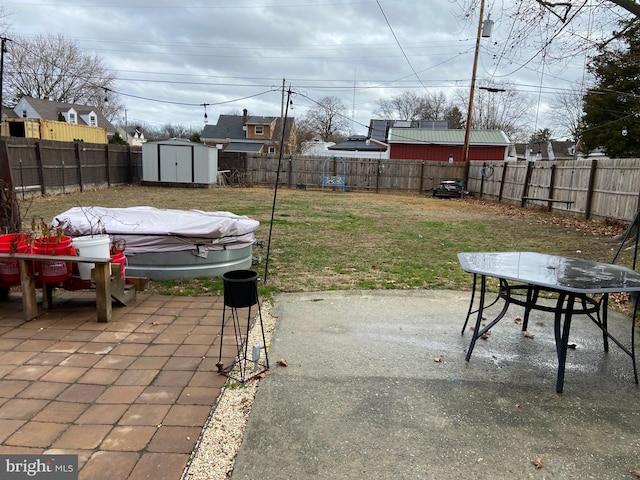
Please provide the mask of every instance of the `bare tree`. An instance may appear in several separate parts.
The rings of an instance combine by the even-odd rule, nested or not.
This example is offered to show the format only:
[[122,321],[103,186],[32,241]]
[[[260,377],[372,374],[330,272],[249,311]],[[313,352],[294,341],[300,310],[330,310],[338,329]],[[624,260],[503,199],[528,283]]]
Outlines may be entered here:
[[[548,62],[563,61],[572,56],[590,54],[596,51],[597,46],[610,40],[617,21],[622,17],[636,18],[640,17],[640,2],[633,0],[572,0],[566,1],[520,0],[515,2],[502,2],[502,7],[497,13],[505,24],[511,26],[507,37],[503,39],[494,39],[496,50],[500,50],[499,57],[505,62],[513,62],[527,65],[535,60]],[[459,8],[458,17],[466,21],[471,19],[476,11],[481,0],[454,0]],[[523,54],[528,57],[520,58]]]
[[302,120],[302,126],[307,128],[320,137],[322,141],[335,141],[341,137],[343,137],[350,127],[351,121],[344,114],[346,107],[342,100],[338,97],[327,96],[319,100],[316,105],[309,109]]
[[580,135],[581,120],[584,113],[583,108],[583,103],[584,91],[580,84],[574,84],[573,89],[564,91],[554,96],[550,104],[551,108],[550,117],[557,126],[563,129],[563,134],[565,132],[571,136],[572,140],[577,141]]
[[[594,2],[590,2],[582,0],[557,1],[537,0],[520,0],[513,6],[523,12],[533,10],[544,10],[550,13],[562,22],[567,22],[577,10],[596,8],[609,9],[613,6],[617,6],[622,8],[637,17],[640,17],[640,2],[632,0],[599,0]],[[458,2],[461,7],[463,15],[470,16],[473,11],[477,8],[480,0],[462,0]]]
[[0,5],[0,30],[2,33],[2,35],[6,35],[8,30],[9,29],[11,25],[9,21],[8,20],[9,14],[5,13],[4,6]]
[[[504,131],[511,140],[522,140],[526,141],[528,128],[527,122],[534,102],[507,83],[497,83],[493,82],[490,87],[477,90],[474,99],[473,117],[470,124],[473,129],[491,129]],[[468,111],[468,90],[460,89],[457,93],[463,111]]]
[[451,102],[443,92],[433,93],[429,92],[422,96],[412,92],[407,91],[398,96],[388,99],[379,100],[377,108],[373,113],[377,116],[389,120],[430,120],[434,121],[445,120],[450,121],[450,128],[460,128],[460,120],[459,111],[456,106]]
[[188,139],[192,141],[198,141],[191,138],[196,138],[195,133],[200,134],[199,130],[194,130],[194,128],[180,124],[174,124],[168,123],[161,126],[149,124],[142,122],[137,125],[142,130],[147,141],[153,141],[164,140],[172,138]]
[[[587,2],[582,2],[581,6],[579,1],[571,2],[559,2],[540,0],[534,0],[543,7],[551,12],[561,20],[564,22],[569,16],[572,9],[582,9],[587,6]],[[601,4],[614,4],[626,10],[635,16],[640,18],[640,3],[632,0],[607,0],[599,2]]]
[[61,102],[91,105],[97,107],[107,118],[112,119],[124,108],[118,97],[112,90],[116,80],[115,76],[106,66],[100,57],[83,53],[76,44],[59,33],[58,35],[38,36],[32,39],[18,37],[9,42],[8,49],[5,59],[4,86],[7,100],[15,104],[24,95],[36,98],[52,98]]
[[389,99],[382,99],[377,102],[377,107],[374,111],[373,114],[384,119],[393,120],[415,120],[420,118],[420,113],[423,108],[424,100],[422,97],[412,92],[406,91],[400,95]]

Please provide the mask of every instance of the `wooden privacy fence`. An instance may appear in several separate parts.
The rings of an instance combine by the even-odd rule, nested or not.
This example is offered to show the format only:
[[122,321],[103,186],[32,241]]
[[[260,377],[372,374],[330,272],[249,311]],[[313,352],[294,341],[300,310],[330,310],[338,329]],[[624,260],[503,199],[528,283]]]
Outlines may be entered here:
[[[586,218],[632,221],[640,206],[640,159],[602,159],[555,161],[516,161],[472,162],[468,170],[467,190],[476,197],[519,205],[545,208],[549,211],[568,213]],[[366,190],[378,192],[398,191],[430,194],[432,187],[443,179],[465,179],[465,164],[414,160],[371,159],[344,159],[346,164],[346,190]],[[324,157],[294,157],[283,157],[280,167],[279,183],[293,188],[299,186],[321,187],[322,183]],[[275,184],[278,162],[278,158],[258,155],[247,155],[242,162],[246,184],[267,185]],[[336,159],[331,163],[330,175],[337,175],[342,173],[342,162]]]
[[[313,157],[291,156],[283,158],[281,162],[279,180],[280,184],[292,187],[321,187],[323,183],[323,175],[334,176],[342,176],[344,171],[346,190],[362,190],[380,192],[394,191],[423,193],[428,192],[441,180],[464,178],[465,168],[463,164],[451,164],[444,162],[401,160],[391,160],[371,158],[339,158]],[[247,155],[244,161],[238,160],[245,172],[246,183],[256,185],[275,185],[279,161],[277,157],[258,155]],[[227,165],[221,156],[221,164],[233,169],[233,165]]]
[[471,166],[469,176],[468,189],[480,197],[527,206],[543,207],[550,211],[565,212],[589,218],[633,221],[640,206],[640,159],[588,159],[575,161],[499,162],[490,162]]
[[142,159],[140,147],[130,147],[125,145],[99,144],[80,142],[65,142],[16,138],[2,139],[0,148],[5,149],[12,173],[14,189],[17,193],[36,192],[43,194],[78,190],[82,191],[87,187],[128,183],[138,183],[141,178],[141,169]]
[[[344,177],[344,191],[404,192],[430,195],[432,187],[442,180],[467,179],[467,191],[476,197],[528,207],[542,207],[548,210],[597,219],[611,219],[630,222],[634,219],[640,205],[640,159],[594,159],[571,161],[514,161],[472,162],[467,171],[465,164],[416,160],[391,160],[379,158],[334,158],[291,156],[283,157],[253,154],[228,154],[220,151],[219,170],[228,171],[233,184],[274,186],[277,177],[281,185],[296,188],[322,188],[324,175]],[[2,140],[0,146],[8,156],[16,192],[35,191],[43,194],[62,191],[82,190],[89,186],[100,186],[124,183],[138,184],[142,177],[142,155],[140,147],[46,141],[11,138]],[[329,187],[329,191],[342,191],[342,187]]]

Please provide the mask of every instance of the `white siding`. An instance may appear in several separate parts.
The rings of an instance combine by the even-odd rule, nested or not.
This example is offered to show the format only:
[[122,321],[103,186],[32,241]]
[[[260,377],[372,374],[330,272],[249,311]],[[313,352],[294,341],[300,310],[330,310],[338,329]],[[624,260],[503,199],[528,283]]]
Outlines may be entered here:
[[14,112],[21,118],[24,118],[23,113],[25,110],[27,114],[26,118],[41,118],[41,117],[31,106],[23,97],[14,108]]

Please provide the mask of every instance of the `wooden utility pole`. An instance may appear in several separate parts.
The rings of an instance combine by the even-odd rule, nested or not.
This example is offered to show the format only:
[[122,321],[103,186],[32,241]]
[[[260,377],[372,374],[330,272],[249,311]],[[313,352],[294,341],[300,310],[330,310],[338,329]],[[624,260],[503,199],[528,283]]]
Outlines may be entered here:
[[470,133],[472,117],[477,68],[480,44],[482,33],[484,12],[485,0],[481,0],[475,49],[469,98],[467,115],[465,129],[465,133],[463,149],[463,157],[462,159],[465,165],[465,185],[468,185],[470,165],[469,152]]

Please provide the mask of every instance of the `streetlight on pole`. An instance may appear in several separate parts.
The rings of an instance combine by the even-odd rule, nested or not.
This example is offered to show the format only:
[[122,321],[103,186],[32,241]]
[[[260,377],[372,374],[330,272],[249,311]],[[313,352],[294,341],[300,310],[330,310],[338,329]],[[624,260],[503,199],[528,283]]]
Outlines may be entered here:
[[484,12],[485,0],[481,0],[477,33],[471,82],[466,122],[465,129],[465,133],[463,149],[463,161],[465,165],[465,181],[468,185],[469,170],[470,166],[469,157],[469,147],[471,124],[473,109],[477,68],[481,38],[487,38],[491,36],[491,30],[494,22],[489,19],[483,22]]

